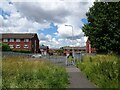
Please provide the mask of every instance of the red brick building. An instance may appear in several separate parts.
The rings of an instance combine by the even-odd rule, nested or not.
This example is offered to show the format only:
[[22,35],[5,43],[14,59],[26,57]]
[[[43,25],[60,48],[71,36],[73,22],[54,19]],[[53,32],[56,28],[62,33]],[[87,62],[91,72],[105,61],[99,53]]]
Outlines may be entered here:
[[0,40],[1,41],[3,42],[1,43],[8,44],[13,51],[17,51],[22,50],[31,51],[33,53],[38,53],[39,51],[39,41],[38,37],[36,33],[3,33],[2,36],[2,40]]
[[91,47],[91,46],[90,42],[89,37],[86,42],[86,52],[89,53],[95,53],[96,51],[96,49]]
[[72,53],[72,49],[74,52],[75,53],[79,53],[87,51],[86,50],[86,48],[84,47],[66,47],[62,48],[64,49],[64,55]]

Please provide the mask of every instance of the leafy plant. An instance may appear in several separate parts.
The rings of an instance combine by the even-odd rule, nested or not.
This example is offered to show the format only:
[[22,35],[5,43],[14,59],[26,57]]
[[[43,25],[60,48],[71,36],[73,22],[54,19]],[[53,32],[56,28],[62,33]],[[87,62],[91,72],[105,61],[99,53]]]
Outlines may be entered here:
[[120,2],[105,2],[106,1],[104,0],[104,2],[98,2],[94,2],[94,4],[89,10],[86,14],[88,21],[88,23],[84,25],[82,29],[86,36],[88,36],[90,41],[91,41],[91,46],[95,48],[96,48],[97,52],[102,53],[110,53],[111,51],[115,53],[118,53],[120,56],[120,39],[119,41],[120,37],[119,38],[120,34],[120,30],[119,25],[120,20],[119,15]]

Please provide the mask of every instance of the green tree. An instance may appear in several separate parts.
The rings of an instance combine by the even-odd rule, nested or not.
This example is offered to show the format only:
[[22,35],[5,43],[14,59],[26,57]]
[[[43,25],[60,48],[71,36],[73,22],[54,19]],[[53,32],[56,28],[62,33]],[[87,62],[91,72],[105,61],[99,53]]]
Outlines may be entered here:
[[60,48],[61,49],[59,49],[55,52],[59,55],[63,55],[64,51],[64,50]]
[[92,47],[95,47],[96,48],[98,53],[101,52],[99,53],[103,52],[107,53],[112,51],[113,52],[120,54],[120,24],[119,26],[120,20],[120,2],[94,2],[94,4],[89,10],[86,14],[88,20],[88,24],[85,24],[82,29],[86,36],[88,36],[91,42]]
[[11,50],[9,46],[10,45],[4,44],[2,44],[2,51],[10,51]]

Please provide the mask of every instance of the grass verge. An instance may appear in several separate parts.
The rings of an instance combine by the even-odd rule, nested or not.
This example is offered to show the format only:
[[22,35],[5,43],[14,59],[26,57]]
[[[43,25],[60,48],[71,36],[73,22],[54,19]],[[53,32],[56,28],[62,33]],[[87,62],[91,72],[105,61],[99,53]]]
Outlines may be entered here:
[[115,55],[97,55],[95,56],[85,56],[81,59],[83,59],[82,62],[77,61],[79,62],[77,62],[77,67],[79,67],[81,71],[82,71],[91,82],[95,83],[98,87],[103,88],[118,88],[119,84],[118,84],[119,82],[118,77],[119,79],[118,74],[119,76],[119,66],[120,64],[117,62],[120,61],[120,57]]
[[35,59],[34,60],[22,57],[4,57],[2,60],[2,88],[66,88],[68,83],[68,76],[66,72],[65,68],[55,65],[45,60]]

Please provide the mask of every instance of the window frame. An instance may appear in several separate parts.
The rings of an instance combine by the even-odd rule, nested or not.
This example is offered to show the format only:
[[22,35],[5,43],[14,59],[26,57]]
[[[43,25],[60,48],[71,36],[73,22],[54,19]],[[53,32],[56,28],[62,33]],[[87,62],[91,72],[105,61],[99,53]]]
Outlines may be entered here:
[[3,39],[3,42],[8,42],[8,39]]
[[24,39],[24,42],[29,42],[29,39]]
[[[16,46],[16,48],[19,48],[21,47],[18,43]],[[19,46],[20,47],[18,47],[18,46]]]
[[14,42],[14,39],[11,38],[9,41],[10,42]]
[[20,42],[21,40],[20,39],[16,39],[16,42]]
[[25,44],[24,47],[25,48],[29,48],[29,45]]
[[14,45],[9,45],[9,46],[11,49],[14,48]]

